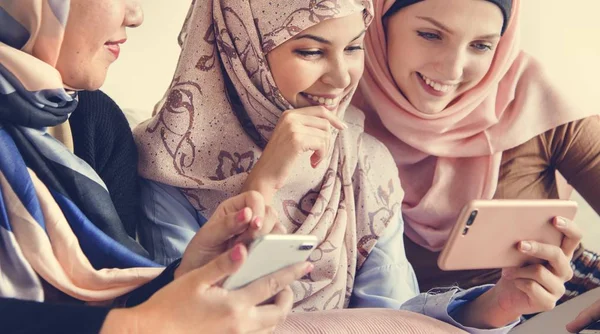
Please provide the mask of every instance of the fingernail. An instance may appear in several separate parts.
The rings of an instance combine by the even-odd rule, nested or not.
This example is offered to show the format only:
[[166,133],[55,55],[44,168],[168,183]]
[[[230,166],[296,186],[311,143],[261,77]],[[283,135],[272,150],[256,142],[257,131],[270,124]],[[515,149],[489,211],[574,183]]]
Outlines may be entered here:
[[532,246],[530,242],[522,241],[520,244],[520,250],[526,252],[528,252],[532,250]]
[[238,222],[245,222],[246,220],[246,209],[248,208],[241,209],[238,213],[236,218]]
[[563,228],[567,226],[567,222],[561,217],[557,217],[555,221],[555,225],[560,228]]
[[314,268],[314,264],[310,263],[308,263],[306,268],[305,270],[305,274],[309,274]]
[[343,127],[344,129],[348,129],[350,127],[344,122],[342,122]]
[[256,217],[254,221],[255,228],[258,229],[262,228],[263,224],[262,219],[261,217]]
[[243,256],[242,252],[243,246],[240,244],[236,244],[231,251],[230,256],[231,260],[235,262],[237,262],[241,261]]

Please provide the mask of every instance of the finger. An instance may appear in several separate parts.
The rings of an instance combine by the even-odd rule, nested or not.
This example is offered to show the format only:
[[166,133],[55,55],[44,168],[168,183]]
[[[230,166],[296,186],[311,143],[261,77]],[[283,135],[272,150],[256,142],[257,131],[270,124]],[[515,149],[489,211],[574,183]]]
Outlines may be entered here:
[[521,268],[512,268],[503,270],[503,276],[508,279],[514,280],[519,279],[525,279],[535,281],[547,291],[557,298],[559,298],[565,293],[564,281],[552,273],[549,269],[544,266],[539,264],[531,265]]
[[536,308],[536,312],[547,311],[551,310],[555,307],[557,298],[551,294],[539,284],[532,280],[522,279],[513,280],[515,287],[525,294],[528,298],[530,307]]
[[299,279],[308,273],[313,269],[313,265],[307,262],[303,262],[289,266],[269,275],[263,277],[251,283],[247,286],[233,292],[239,300],[248,304],[249,305],[257,305],[278,294],[290,284]]
[[329,120],[327,119],[314,116],[304,116],[299,120],[301,124],[307,127],[314,128],[330,134],[333,126]]
[[572,333],[576,333],[580,331],[590,324],[596,321],[600,320],[600,300],[584,310],[571,322],[566,326],[567,331]]
[[310,107],[298,109],[298,113],[317,117],[325,119],[329,121],[331,125],[339,130],[343,130],[347,128],[347,125],[333,113],[321,106],[313,106],[315,107]]
[[519,243],[519,250],[528,255],[547,261],[551,268],[552,272],[564,281],[570,280],[573,276],[573,272],[570,265],[570,261],[560,248],[556,246],[530,241],[525,241]]
[[251,224],[251,228],[246,231],[242,234],[236,239],[236,243],[238,242],[246,244],[250,243],[254,240],[264,235],[272,234],[274,228],[279,222],[278,216],[276,212],[270,206],[266,206],[265,211],[265,218],[258,217],[256,221]]
[[579,245],[583,236],[583,233],[580,227],[574,222],[562,217],[555,217],[553,221],[555,227],[564,234],[564,237],[561,246],[561,248],[568,258],[572,258],[574,252]]
[[216,284],[223,279],[231,275],[237,271],[245,261],[247,257],[247,249],[243,244],[238,244],[228,251],[222,254],[204,266],[194,270],[187,274],[194,279],[209,286]]
[[270,234],[286,234],[288,233],[287,229],[284,225],[279,222],[277,223],[276,223],[272,230]]
[[261,333],[271,331],[276,328],[276,326],[284,322],[292,307],[293,303],[293,294],[290,288],[288,286],[275,297],[275,301],[273,304],[260,306],[256,307],[254,323],[261,327],[256,329]]
[[248,207],[246,207],[235,213],[229,213],[224,216],[215,214],[209,220],[197,233],[196,238],[201,240],[195,242],[201,244],[205,247],[210,247],[215,245],[219,245],[242,233],[250,228],[253,215],[252,210]]
[[235,196],[230,198],[221,203],[217,208],[216,212],[212,215],[219,214],[222,216],[226,216],[237,213],[242,209],[246,208],[246,207],[250,209],[252,213],[252,221],[257,217],[264,217],[265,211],[265,201],[263,196],[259,192],[255,191],[248,191]]

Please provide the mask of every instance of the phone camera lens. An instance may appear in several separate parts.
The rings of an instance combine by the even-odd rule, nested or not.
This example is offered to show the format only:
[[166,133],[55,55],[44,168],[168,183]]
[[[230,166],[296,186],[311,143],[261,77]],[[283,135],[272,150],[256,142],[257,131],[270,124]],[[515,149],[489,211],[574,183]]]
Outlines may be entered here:
[[468,226],[474,225],[473,224],[474,222],[476,217],[477,217],[478,212],[479,211],[475,210],[473,211],[472,211],[466,224]]
[[313,245],[308,244],[306,245],[300,245],[298,249],[301,251],[305,251],[313,249]]

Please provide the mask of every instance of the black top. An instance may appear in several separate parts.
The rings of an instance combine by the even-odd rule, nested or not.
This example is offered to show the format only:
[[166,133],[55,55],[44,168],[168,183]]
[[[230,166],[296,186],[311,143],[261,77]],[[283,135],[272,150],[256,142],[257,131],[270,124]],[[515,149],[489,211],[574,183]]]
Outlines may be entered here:
[[[79,93],[79,103],[69,120],[73,136],[75,154],[89,164],[98,174],[105,183],[110,193],[112,200],[128,234],[134,237],[138,221],[141,216],[139,198],[139,182],[137,172],[137,151],[129,125],[123,113],[113,100],[101,91]],[[98,333],[110,309],[101,307],[93,307],[82,305],[63,305],[33,302],[12,299],[0,298],[0,333]],[[173,264],[158,278],[130,294],[127,306],[133,306],[142,302],[163,286],[172,281],[173,272],[179,262]]]
[[128,234],[135,238],[135,232],[141,213],[139,199],[139,181],[137,171],[137,151],[129,125],[123,113],[113,100],[101,91],[88,92],[83,90],[79,95],[79,103],[76,109],[69,118],[74,144],[74,153],[89,164],[97,173],[106,184],[117,212]]

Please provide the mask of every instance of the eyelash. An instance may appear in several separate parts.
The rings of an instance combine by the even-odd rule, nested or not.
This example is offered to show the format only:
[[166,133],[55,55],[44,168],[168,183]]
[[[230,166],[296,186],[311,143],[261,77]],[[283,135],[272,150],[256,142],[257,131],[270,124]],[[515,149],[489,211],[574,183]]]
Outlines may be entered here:
[[[323,55],[325,53],[321,50],[295,50],[294,52],[303,57],[308,58],[312,58]],[[365,50],[363,46],[350,46],[345,49],[346,52],[353,52]]]
[[[436,40],[440,40],[442,39],[440,35],[433,33],[418,31],[417,32],[418,36],[430,41]],[[471,46],[475,48],[477,51],[481,52],[485,52],[493,50],[493,47],[490,45],[482,43],[475,43],[471,45]]]

